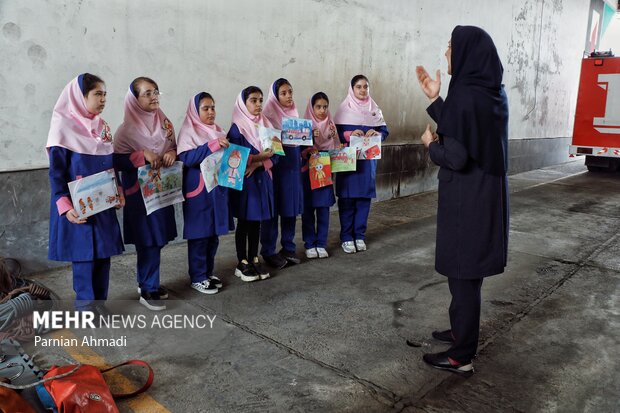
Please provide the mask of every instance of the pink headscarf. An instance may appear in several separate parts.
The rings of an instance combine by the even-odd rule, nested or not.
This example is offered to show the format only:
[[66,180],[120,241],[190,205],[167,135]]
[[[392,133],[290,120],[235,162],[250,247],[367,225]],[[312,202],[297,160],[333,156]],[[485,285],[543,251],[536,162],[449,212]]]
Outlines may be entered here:
[[226,133],[216,124],[212,125],[208,125],[202,122],[199,116],[199,109],[197,106],[196,98],[199,94],[190,100],[188,107],[186,111],[186,116],[178,135],[177,146],[177,154],[194,149],[212,140],[218,140],[226,137]]
[[86,107],[86,102],[76,77],[64,88],[53,110],[46,147],[59,146],[80,154],[97,155],[108,155],[113,153],[112,137],[109,126],[100,116],[90,113]]
[[353,92],[353,88],[349,85],[348,95],[340,105],[334,118],[334,123],[341,125],[356,125],[373,127],[386,125],[381,110],[373,99],[369,96],[364,100],[360,100],[355,97]]
[[176,143],[172,124],[161,109],[151,112],[143,110],[139,105],[137,99],[129,89],[126,95],[124,103],[124,121],[117,130],[114,136],[114,151],[117,153],[125,154],[146,149],[148,149],[161,156],[170,150],[176,148]]
[[300,118],[294,102],[293,103],[292,107],[288,108],[282,106],[278,100],[277,91],[274,90],[276,82],[281,79],[278,79],[272,83],[267,100],[264,105],[263,112],[263,116],[267,118],[272,123],[274,128],[282,129],[282,117],[289,117]]
[[273,128],[273,125],[269,121],[262,113],[257,116],[253,116],[248,111],[242,96],[243,92],[241,92],[238,96],[236,100],[232,115],[232,121],[239,129],[248,142],[258,151],[262,151],[262,145],[259,137],[258,126],[261,125],[269,128]]
[[319,132],[319,136],[314,138],[314,147],[319,150],[328,150],[333,149],[339,146],[339,140],[336,128],[329,111],[327,111],[327,117],[320,121],[315,115],[313,110],[312,99],[310,99],[305,112],[304,117],[312,120],[312,124]]

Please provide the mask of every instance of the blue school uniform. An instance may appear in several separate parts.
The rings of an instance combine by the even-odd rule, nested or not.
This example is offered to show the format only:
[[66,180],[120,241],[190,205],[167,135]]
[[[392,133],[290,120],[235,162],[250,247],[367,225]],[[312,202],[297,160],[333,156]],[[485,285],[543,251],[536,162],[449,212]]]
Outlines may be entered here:
[[139,156],[140,160],[139,164],[135,164],[131,159],[142,151],[138,151],[133,154],[114,154],[115,164],[121,172],[121,179],[125,195],[126,204],[123,210],[123,231],[125,244],[134,244],[137,252],[137,280],[141,289],[149,293],[158,292],[160,285],[160,258],[161,248],[171,241],[175,239],[177,235],[176,224],[173,205],[166,207],[147,215],[141,192],[139,187],[137,169],[144,164],[143,155]]
[[219,235],[227,234],[233,225],[228,206],[228,187],[216,186],[211,192],[207,192],[200,168],[201,162],[212,153],[207,142],[197,148],[183,152],[179,155],[179,159],[184,163],[183,176],[183,191],[185,198],[183,205],[184,226],[183,238],[188,240],[188,256],[189,272],[192,284],[204,281],[213,275],[215,257],[219,243]]
[[[229,190],[229,203],[233,216],[237,218],[249,221],[263,221],[268,220],[274,217],[275,213],[273,182],[267,171],[262,167],[258,167],[250,177],[244,177],[243,188],[241,191],[233,190]],[[239,130],[236,124],[233,123],[227,135],[228,139],[231,143],[250,148],[250,155],[256,155],[260,152],[250,144]],[[270,158],[274,165],[278,163],[279,156],[275,155]]]
[[80,154],[62,147],[54,146],[49,148],[49,175],[51,190],[48,255],[49,260],[73,262],[74,272],[74,289],[76,293],[76,303],[78,307],[87,304],[91,301],[107,299],[110,257],[122,253],[124,249],[115,209],[108,209],[88,218],[85,224],[74,224],[68,221],[65,215],[60,216],[58,212],[57,201],[64,197],[70,198],[68,182],[113,168],[113,155],[94,155]]
[[[339,215],[341,224],[341,230],[340,237],[342,241],[364,240],[370,208],[371,199],[376,197],[376,160],[356,160],[356,171],[348,172],[340,172],[336,174],[336,194],[338,198]],[[358,129],[365,133],[371,128],[382,134],[382,142],[390,135],[386,125],[373,127],[360,125],[340,125],[336,125],[341,143],[348,145],[348,141],[344,138],[344,133]]]
[[329,208],[335,204],[334,187],[330,185],[312,190],[310,184],[309,172],[306,168],[308,164],[308,159],[304,159],[302,169],[306,169],[302,174],[302,181],[304,192],[304,211],[302,217],[302,236],[305,248],[309,249],[318,247],[325,248],[327,244],[327,239],[329,228]]
[[261,227],[261,255],[270,256],[275,254],[278,234],[278,216],[280,220],[281,232],[281,244],[284,250],[295,253],[295,245],[294,241],[295,232],[296,216],[303,213],[303,189],[301,177],[301,148],[297,146],[284,146],[285,154],[273,168],[273,177],[275,204],[275,215],[271,220],[265,221]]

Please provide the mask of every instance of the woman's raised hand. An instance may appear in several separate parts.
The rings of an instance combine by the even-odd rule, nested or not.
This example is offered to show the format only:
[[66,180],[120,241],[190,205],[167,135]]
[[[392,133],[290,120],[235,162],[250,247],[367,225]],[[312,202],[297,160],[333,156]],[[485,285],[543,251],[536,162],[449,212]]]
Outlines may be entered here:
[[220,145],[221,148],[228,148],[230,144],[230,142],[225,138],[220,138],[218,141]]
[[434,101],[439,95],[441,84],[440,70],[436,70],[436,79],[432,79],[426,70],[423,66],[416,66],[416,74],[421,87],[421,88],[428,98]]

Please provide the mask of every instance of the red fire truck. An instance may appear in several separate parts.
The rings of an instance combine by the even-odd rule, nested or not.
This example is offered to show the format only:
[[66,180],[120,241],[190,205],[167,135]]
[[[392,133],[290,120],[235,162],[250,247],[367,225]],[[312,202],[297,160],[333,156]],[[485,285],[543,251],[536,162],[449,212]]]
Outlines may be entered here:
[[585,163],[590,171],[610,170],[615,172],[620,166],[620,57],[613,57],[610,52],[595,53],[583,59],[577,101],[573,134],[570,155],[586,155]]

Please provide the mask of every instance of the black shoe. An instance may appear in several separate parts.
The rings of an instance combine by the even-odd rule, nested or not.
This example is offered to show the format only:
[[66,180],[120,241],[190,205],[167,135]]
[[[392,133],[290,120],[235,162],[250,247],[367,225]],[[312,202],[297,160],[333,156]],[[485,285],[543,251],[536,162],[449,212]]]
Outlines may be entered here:
[[96,318],[102,317],[106,318],[110,316],[112,314],[106,306],[102,303],[99,303],[94,305],[93,310],[94,313]]
[[235,276],[239,277],[242,281],[246,282],[250,282],[258,280],[261,276],[255,270],[253,265],[249,264],[246,260],[242,260],[238,265],[235,270]]
[[160,299],[168,299],[169,296],[168,291],[165,287],[161,286],[160,285],[158,292]]
[[93,313],[94,317],[93,323],[95,328],[101,328],[106,327],[106,322],[110,323],[109,322],[110,316],[112,314],[104,304],[103,302],[92,302],[92,303],[75,310],[80,311],[88,311]]
[[447,352],[442,352],[438,353],[430,353],[424,354],[423,359],[426,363],[437,369],[446,370],[460,375],[464,377],[469,377],[473,375],[474,371],[473,363],[471,362],[463,364],[456,361],[448,357]]
[[217,276],[213,275],[212,275],[209,277],[208,278],[211,284],[215,286],[217,288],[222,288],[223,286],[223,284],[221,280]]
[[263,255],[263,258],[266,263],[272,267],[276,268],[277,269],[281,269],[285,267],[287,265],[288,261],[283,257],[278,254],[274,254],[274,255],[267,256]]
[[436,340],[446,344],[452,344],[456,341],[455,340],[452,334],[451,330],[447,330],[443,331],[433,331],[432,333],[432,337]]
[[282,249],[278,254],[291,264],[300,264],[301,260],[296,256],[295,252],[285,251],[287,250]]
[[141,292],[141,296],[139,302],[150,310],[157,311],[165,310],[166,306],[161,300],[158,292],[148,293],[150,292]]
[[258,257],[255,257],[253,261],[252,265],[254,269],[259,275],[260,279],[263,280],[269,278],[270,276],[269,272],[263,267]]
[[[158,292],[161,300],[162,299],[168,299],[169,295],[168,296],[168,291],[165,287],[161,286],[160,285]],[[138,293],[141,293],[141,289],[142,288],[138,287]]]

